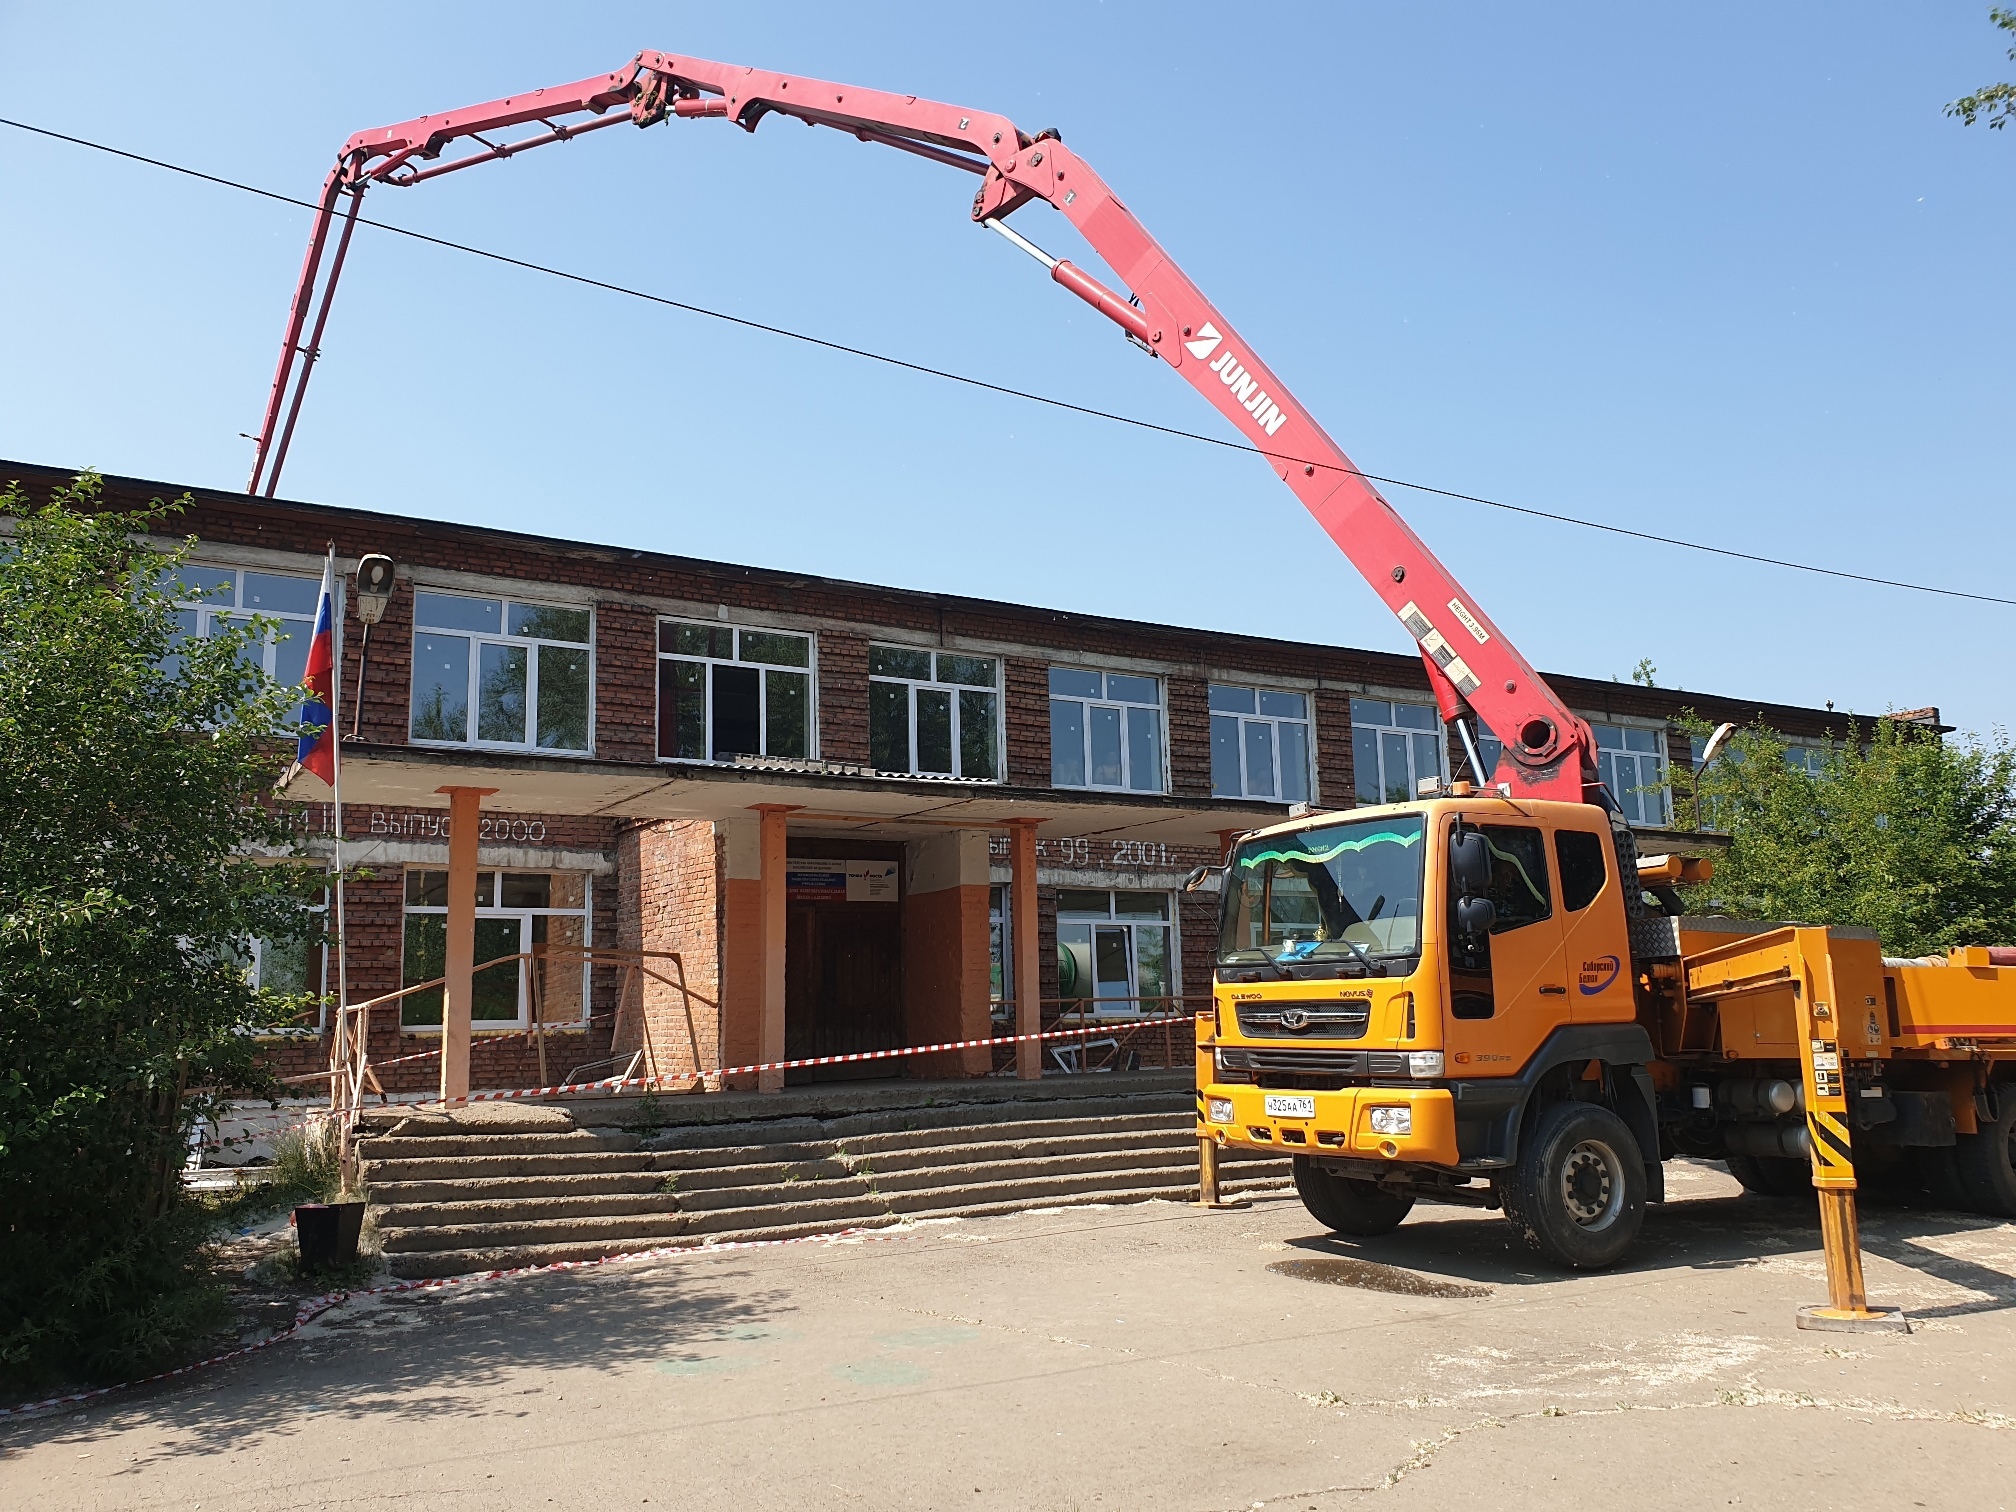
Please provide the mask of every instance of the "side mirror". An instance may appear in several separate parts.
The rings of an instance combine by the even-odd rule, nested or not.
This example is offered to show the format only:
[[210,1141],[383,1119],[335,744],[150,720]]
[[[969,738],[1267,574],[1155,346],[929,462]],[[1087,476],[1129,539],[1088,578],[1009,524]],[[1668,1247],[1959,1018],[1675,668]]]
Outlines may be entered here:
[[1451,836],[1449,850],[1450,877],[1458,898],[1478,897],[1488,892],[1491,879],[1491,860],[1488,845],[1483,834],[1475,829],[1464,829]]
[[1485,896],[1463,896],[1458,899],[1455,911],[1457,930],[1463,937],[1476,938],[1489,934],[1496,921],[1495,905]]
[[1212,877],[1223,875],[1226,869],[1221,866],[1200,866],[1192,869],[1183,880],[1180,890],[1186,893],[1195,892],[1203,888]]

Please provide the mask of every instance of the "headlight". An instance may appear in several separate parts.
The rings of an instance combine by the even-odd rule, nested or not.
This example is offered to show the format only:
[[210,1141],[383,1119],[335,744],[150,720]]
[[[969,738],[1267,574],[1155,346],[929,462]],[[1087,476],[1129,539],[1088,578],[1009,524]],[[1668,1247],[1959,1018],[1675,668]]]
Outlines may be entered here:
[[1217,1124],[1231,1124],[1234,1120],[1233,1103],[1228,1099],[1213,1097],[1207,1099],[1207,1118],[1209,1122]]
[[1374,1134],[1405,1136],[1411,1134],[1411,1106],[1378,1106],[1370,1109],[1370,1127]]
[[1443,1076],[1445,1067],[1444,1051],[1412,1051],[1408,1053],[1410,1075],[1416,1078],[1439,1078]]

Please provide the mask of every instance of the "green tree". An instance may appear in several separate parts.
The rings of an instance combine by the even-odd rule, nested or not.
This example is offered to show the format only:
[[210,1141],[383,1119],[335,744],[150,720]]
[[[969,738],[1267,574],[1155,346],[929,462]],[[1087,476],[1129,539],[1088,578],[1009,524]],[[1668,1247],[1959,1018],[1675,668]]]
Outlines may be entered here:
[[16,519],[12,540],[0,539],[0,1379],[16,1383],[135,1370],[162,1358],[216,1319],[220,1302],[203,1265],[204,1225],[179,1183],[191,1129],[224,1090],[259,1086],[251,1032],[304,1006],[254,991],[241,964],[248,938],[299,939],[314,928],[309,876],[294,866],[259,863],[296,849],[288,820],[269,798],[297,698],[258,667],[258,645],[276,626],[256,619],[195,640],[174,576],[192,543],[164,556],[144,543],[174,509],[105,512],[98,478],[86,473],[44,508],[29,509],[17,487],[0,491],[0,515]]
[[2016,943],[2016,753],[2005,736],[1952,742],[1887,719],[1853,731],[1816,773],[1787,761],[1786,742],[1762,725],[1739,731],[1705,772],[1673,772],[1678,824],[1723,830],[1732,840],[1710,883],[1687,891],[1689,909],[1759,919],[1869,927],[1893,956],[1938,953],[1952,945]]
[[[1989,85],[1949,103],[1945,108],[1945,114],[1962,119],[1963,123],[1971,126],[1984,117],[1990,129],[2001,129],[2016,113],[2016,83],[2003,82]],[[1989,14],[1992,25],[2016,35],[2016,11],[1997,7],[1990,10]],[[2016,46],[2011,46],[2007,55],[2012,60],[2016,60]]]

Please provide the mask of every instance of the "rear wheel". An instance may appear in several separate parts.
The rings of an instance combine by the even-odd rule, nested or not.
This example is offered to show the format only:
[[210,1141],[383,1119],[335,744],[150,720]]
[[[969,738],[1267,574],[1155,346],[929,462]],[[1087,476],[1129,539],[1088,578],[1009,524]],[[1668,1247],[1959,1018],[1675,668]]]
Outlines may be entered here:
[[1575,1269],[1599,1269],[1618,1262],[1635,1242],[1644,1218],[1646,1183],[1642,1154],[1628,1127],[1613,1111],[1596,1104],[1562,1102],[1537,1110],[1522,1135],[1522,1150],[1512,1170],[1499,1181],[1499,1192],[1506,1215],[1529,1246],[1556,1263]]
[[1813,1192],[1810,1162],[1786,1157],[1730,1154],[1725,1158],[1729,1171],[1749,1193],[1765,1196],[1785,1198],[1809,1195]]
[[1415,1202],[1412,1195],[1384,1189],[1376,1182],[1339,1176],[1307,1156],[1293,1156],[1293,1175],[1298,1194],[1311,1216],[1332,1231],[1352,1237],[1376,1237],[1390,1232],[1404,1220]]
[[1995,1121],[1981,1120],[1977,1134],[1957,1136],[1952,1158],[1954,1171],[1965,1205],[1977,1212],[1996,1217],[2016,1217],[2016,1084],[2004,1084],[1997,1089],[2000,1115]]

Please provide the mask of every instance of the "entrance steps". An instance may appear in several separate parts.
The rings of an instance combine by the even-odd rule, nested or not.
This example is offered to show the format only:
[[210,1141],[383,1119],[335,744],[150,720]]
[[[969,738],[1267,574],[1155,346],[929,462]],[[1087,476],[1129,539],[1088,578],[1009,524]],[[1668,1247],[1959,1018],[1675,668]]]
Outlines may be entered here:
[[[1192,1093],[1158,1089],[1107,1096],[1059,1096],[1038,1101],[949,1103],[658,1128],[604,1124],[583,1128],[561,1108],[489,1128],[438,1116],[383,1121],[358,1142],[371,1211],[393,1275],[418,1278],[731,1240],[780,1239],[899,1223],[910,1217],[988,1217],[1038,1206],[1196,1199],[1197,1164]],[[1225,1195],[1286,1190],[1289,1161],[1227,1153],[1220,1173]]]

